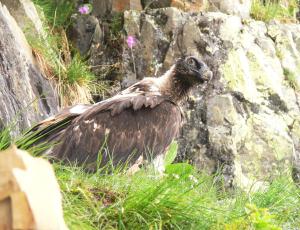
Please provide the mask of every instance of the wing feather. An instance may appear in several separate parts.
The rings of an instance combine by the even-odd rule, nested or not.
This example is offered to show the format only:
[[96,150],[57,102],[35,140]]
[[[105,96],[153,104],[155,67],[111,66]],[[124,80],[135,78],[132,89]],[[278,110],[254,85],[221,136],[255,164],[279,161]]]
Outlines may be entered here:
[[90,105],[80,104],[73,106],[64,109],[59,113],[56,115],[42,121],[34,126],[28,131],[24,134],[24,138],[27,138],[33,140],[33,145],[37,145],[44,142],[51,142],[56,143],[56,141],[60,139],[60,137],[66,128],[70,124],[72,120],[79,116],[93,106]]
[[[149,153],[153,155],[153,160],[156,155],[163,154],[172,141],[179,133],[182,118],[180,110],[178,106],[172,102],[163,99],[158,105],[153,108],[143,106],[136,111],[132,106],[122,110],[119,114],[112,116],[109,110],[103,110],[99,112],[94,111],[93,116],[90,114],[84,114],[74,119],[72,123],[67,129],[62,137],[62,144],[54,147],[53,154],[58,158],[73,162],[77,162],[80,164],[87,163],[90,169],[95,169],[96,162],[98,158],[98,152],[105,145],[107,148],[108,152],[102,152],[100,156],[102,157],[101,166],[105,165],[112,157],[114,165],[125,162],[128,158],[132,160],[129,162],[135,162],[141,154],[147,155]],[[94,122],[88,122],[92,117]],[[157,103],[160,99],[155,99]]]

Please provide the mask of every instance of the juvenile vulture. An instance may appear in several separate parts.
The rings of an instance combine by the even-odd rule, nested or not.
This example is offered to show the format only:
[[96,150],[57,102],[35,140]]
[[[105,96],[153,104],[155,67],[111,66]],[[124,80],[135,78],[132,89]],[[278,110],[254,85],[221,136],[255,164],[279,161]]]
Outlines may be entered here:
[[131,86],[118,94],[108,99],[92,105],[78,105],[65,109],[55,116],[45,120],[34,127],[31,131],[42,137],[37,142],[53,142],[57,143],[46,153],[55,158],[69,162],[75,162],[79,164],[83,164],[88,170],[94,170],[100,159],[100,167],[105,165],[109,161],[115,165],[126,162],[130,164],[134,163],[143,156],[151,154],[152,159],[159,158],[167,151],[168,147],[172,141],[179,133],[182,121],[182,117],[181,110],[178,104],[181,100],[185,98],[192,87],[198,84],[202,84],[207,81],[212,77],[212,73],[209,69],[206,64],[194,57],[191,56],[178,59],[174,65],[162,76],[158,78],[147,77]]

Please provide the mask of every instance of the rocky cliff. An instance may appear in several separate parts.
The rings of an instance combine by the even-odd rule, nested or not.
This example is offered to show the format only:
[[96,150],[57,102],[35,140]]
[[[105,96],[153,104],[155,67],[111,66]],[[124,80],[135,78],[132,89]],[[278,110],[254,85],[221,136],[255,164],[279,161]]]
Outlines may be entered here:
[[[266,24],[262,22],[251,20],[243,20],[236,16],[231,16],[220,13],[184,13],[174,8],[167,8],[145,12],[127,11],[124,16],[125,20],[124,27],[127,35],[131,35],[137,37],[137,44],[132,50],[125,45],[123,56],[125,79],[131,82],[135,79],[139,79],[145,76],[162,74],[181,54],[194,55],[204,60],[214,72],[214,78],[206,88],[196,89],[185,106],[186,121],[180,139],[180,159],[192,159],[200,169],[207,169],[212,172],[221,171],[228,186],[237,185],[244,187],[250,187],[255,182],[260,185],[265,179],[292,167],[296,179],[299,165],[300,144],[300,106],[300,26],[295,24],[286,25],[273,22]],[[135,61],[136,69],[132,68]]]
[[44,78],[38,66],[30,48],[22,31],[5,6],[0,5],[0,106],[0,129],[7,125],[13,125],[17,120],[18,124],[13,128],[15,136],[23,130],[29,127],[36,122],[53,114],[58,111],[58,102],[52,86],[49,81]]

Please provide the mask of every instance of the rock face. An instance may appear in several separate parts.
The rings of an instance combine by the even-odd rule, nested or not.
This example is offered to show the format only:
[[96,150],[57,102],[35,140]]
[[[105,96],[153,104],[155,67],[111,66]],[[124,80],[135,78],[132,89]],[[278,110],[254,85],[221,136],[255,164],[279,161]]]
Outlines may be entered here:
[[89,16],[78,16],[78,17],[74,19],[74,23],[73,24],[69,29],[68,33],[71,38],[74,45],[77,48],[81,55],[86,55],[89,51],[92,45],[95,44],[100,44],[102,41],[103,34],[98,20],[95,16],[91,15],[87,15]]
[[45,118],[57,112],[58,108],[58,103],[54,90],[48,80],[44,78],[39,69],[32,54],[31,49],[28,44],[23,33],[12,16],[11,16],[6,7],[0,4],[0,88],[0,102],[1,106],[0,111],[0,128],[4,125],[11,124],[18,120],[18,124],[14,130],[16,134],[32,125],[33,123]]
[[237,185],[244,188],[262,184],[265,178],[271,177],[293,166],[294,178],[299,177],[300,136],[299,129],[300,113],[299,109],[300,53],[300,25],[283,25],[275,23],[265,24],[261,22],[250,20],[243,24],[241,18],[220,13],[191,14],[182,12],[174,8],[166,8],[140,13],[133,11],[125,12],[124,27],[127,34],[137,37],[137,44],[131,49],[125,46],[123,54],[124,69],[126,78],[124,82],[129,84],[146,76],[159,76],[181,55],[187,54],[197,56],[206,62],[214,72],[214,77],[207,87],[196,89],[185,106],[186,122],[179,139],[181,146],[180,157],[193,160],[200,169],[208,169],[212,172],[221,171],[227,186]]
[[[68,31],[68,38],[79,51],[81,55],[88,57],[88,62],[92,67],[94,73],[101,80],[105,79],[111,81],[123,79],[122,62],[122,50],[126,42],[123,36],[123,14],[125,9],[139,10],[143,7],[145,11],[155,8],[174,7],[181,10],[189,12],[199,12],[204,10],[208,4],[206,0],[189,1],[179,0],[159,0],[155,1],[151,0],[106,0],[94,0],[92,3],[92,11],[90,15],[82,15],[74,14],[72,18],[73,20]],[[128,81],[124,86],[128,85]]]

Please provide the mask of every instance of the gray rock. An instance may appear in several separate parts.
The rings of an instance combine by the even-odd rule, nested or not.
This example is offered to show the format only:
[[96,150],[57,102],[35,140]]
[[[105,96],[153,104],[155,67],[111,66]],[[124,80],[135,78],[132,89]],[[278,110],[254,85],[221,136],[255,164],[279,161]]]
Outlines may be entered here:
[[27,128],[36,122],[56,113],[58,109],[58,102],[54,90],[49,81],[44,78],[32,54],[32,51],[27,42],[23,33],[6,8],[0,4],[0,88],[0,102],[1,106],[0,111],[0,123],[4,123],[6,125],[11,124],[16,121],[18,121],[14,135]]
[[14,18],[21,29],[25,32],[35,34],[44,35],[45,33],[43,29],[43,27],[42,22],[32,1],[30,0],[1,0],[1,3],[6,6],[10,13]]
[[98,45],[102,43],[103,39],[103,33],[101,29],[100,24],[98,20],[95,16],[89,15],[77,15],[73,17],[73,21],[71,25],[68,30],[68,36],[69,38],[72,42],[74,46],[78,49],[80,54],[82,55],[86,55],[89,51],[92,45],[93,44],[94,44]]
[[215,11],[219,11],[227,14],[240,16],[242,18],[249,18],[250,14],[251,6],[251,0],[209,0],[209,10]]
[[141,5],[142,3],[143,8],[153,8],[151,9],[159,8],[170,7],[171,5],[171,0],[158,0],[160,1],[154,0],[141,0]]
[[92,14],[97,17],[101,18],[106,17],[106,16],[111,14],[112,8],[112,0],[93,0],[92,4],[93,6],[93,10]]

